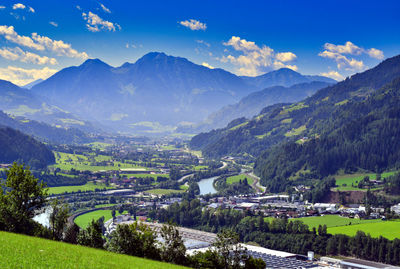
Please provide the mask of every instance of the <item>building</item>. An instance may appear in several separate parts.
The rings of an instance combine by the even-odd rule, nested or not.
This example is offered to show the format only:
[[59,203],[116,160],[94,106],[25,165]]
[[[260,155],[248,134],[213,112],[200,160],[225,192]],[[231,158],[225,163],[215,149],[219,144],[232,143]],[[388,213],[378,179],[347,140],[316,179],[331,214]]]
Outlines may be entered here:
[[396,269],[400,269],[400,267],[393,266],[385,264],[370,261],[355,259],[347,259],[340,261],[340,267],[338,268],[349,269]]

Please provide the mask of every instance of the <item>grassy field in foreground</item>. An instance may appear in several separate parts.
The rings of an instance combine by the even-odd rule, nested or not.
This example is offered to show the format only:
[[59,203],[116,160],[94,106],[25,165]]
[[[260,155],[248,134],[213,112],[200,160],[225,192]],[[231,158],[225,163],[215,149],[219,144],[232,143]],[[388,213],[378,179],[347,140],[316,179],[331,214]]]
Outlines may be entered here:
[[174,265],[126,255],[117,254],[110,252],[74,245],[27,236],[3,232],[0,232],[0,268],[69,268],[137,268],[141,269],[150,268],[154,269],[175,268],[185,268],[183,267]]
[[173,193],[181,193],[185,191],[183,190],[166,189],[151,189],[153,190],[148,190],[144,192],[157,195],[165,195]]
[[[338,176],[335,176],[337,188],[336,189],[340,191],[363,190],[358,188],[357,187],[359,182],[366,176],[368,176],[370,180],[375,180],[376,178],[376,174],[372,173],[359,173],[355,174],[350,174]],[[396,172],[392,171],[394,172],[386,172],[381,174],[381,178],[386,178],[396,173]]]
[[[75,219],[75,223],[80,227],[85,229],[92,220],[97,220],[103,216],[104,216],[105,222],[110,219],[112,218],[112,213],[111,215],[112,210],[97,210],[79,216]],[[116,211],[116,216],[120,215],[118,211]],[[123,214],[127,214],[129,212],[125,211],[124,210]]]
[[250,177],[246,175],[242,174],[234,176],[232,176],[227,178],[226,181],[229,184],[236,183],[234,182],[239,182],[241,179],[242,181],[246,178],[247,178],[248,184],[251,185],[253,184],[253,178]]
[[383,221],[375,223],[363,223],[365,224],[352,225],[328,228],[328,233],[333,234],[345,234],[350,236],[354,236],[357,231],[362,231],[366,234],[370,234],[372,238],[373,237],[377,237],[381,236],[392,240],[396,238],[400,238],[400,221]]
[[106,185],[102,183],[103,184],[93,184],[92,182],[88,182],[88,183],[84,185],[72,186],[49,187],[49,194],[60,194],[66,192],[78,192],[79,190],[82,191],[93,191],[96,189],[105,189],[103,188],[109,189],[113,187],[106,187]]
[[374,223],[381,222],[381,220],[367,220],[357,219],[342,217],[338,215],[324,215],[326,216],[311,217],[297,218],[292,220],[299,220],[303,222],[304,224],[308,225],[311,230],[314,227],[318,228],[319,225],[327,225],[327,227],[347,226],[356,225],[354,224]]

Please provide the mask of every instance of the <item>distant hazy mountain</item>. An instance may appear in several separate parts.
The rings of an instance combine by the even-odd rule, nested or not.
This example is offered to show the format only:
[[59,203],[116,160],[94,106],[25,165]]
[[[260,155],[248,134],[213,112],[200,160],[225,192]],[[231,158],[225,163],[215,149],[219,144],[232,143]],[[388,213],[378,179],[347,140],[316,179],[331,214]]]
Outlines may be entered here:
[[333,84],[327,82],[313,81],[313,82],[297,84],[290,87],[278,86],[269,87],[263,90],[252,93],[245,97],[235,104],[226,106],[216,112],[211,114],[204,123],[194,128],[197,132],[209,130],[216,128],[220,128],[225,126],[234,119],[243,117],[250,118],[260,113],[263,108],[267,106],[279,103],[290,103],[298,101],[310,96],[318,90]]
[[255,86],[259,89],[262,89],[274,86],[280,86],[289,87],[296,84],[304,83],[308,83],[313,81],[317,81],[329,83],[336,83],[337,81],[326,77],[320,76],[311,76],[303,75],[297,72],[287,68],[283,68],[255,77],[249,77],[243,76],[242,79],[247,83],[251,85]]
[[92,138],[87,134],[78,129],[74,128],[67,128],[51,126],[45,123],[32,120],[22,117],[12,117],[0,110],[0,126],[3,126],[12,128],[34,137],[41,141],[60,144],[78,144],[92,142]]
[[42,79],[38,79],[34,81],[27,84],[23,86],[22,87],[22,88],[29,89],[30,89],[34,86],[38,84],[43,81],[45,80]]
[[93,131],[99,129],[94,127],[89,123],[81,120],[72,114],[49,103],[46,98],[40,97],[30,90],[24,89],[17,86],[8,81],[0,80],[0,109],[15,116],[21,116],[38,121],[47,122],[47,123],[64,127],[74,127],[88,131]]
[[245,96],[260,89],[265,88],[264,84],[273,85],[290,85],[316,80],[330,80],[326,78],[316,78],[304,76],[296,72],[283,69],[256,78],[242,78],[221,69],[211,69],[191,62],[184,58],[169,56],[163,53],[152,52],[145,55],[134,63],[126,63],[119,67],[112,67],[98,59],[88,60],[81,65],[63,69],[48,79],[34,86],[31,91],[46,98],[52,103],[76,114],[80,117],[93,121],[94,120],[120,131],[137,132],[146,132],[171,131],[177,126],[193,125],[202,121],[212,113],[227,105],[236,103]]
[[97,59],[93,60],[88,60],[80,66],[63,69],[45,81],[33,87],[32,91],[47,98],[52,102],[83,117],[98,121],[115,127],[119,130],[150,130],[154,127],[165,125],[175,126],[183,122],[197,122],[204,119],[207,115],[225,105],[236,102],[246,95],[255,90],[255,87],[247,85],[241,78],[221,69],[211,69],[193,63],[184,58],[168,56],[163,53],[149,53],[133,64],[127,63],[116,69]]

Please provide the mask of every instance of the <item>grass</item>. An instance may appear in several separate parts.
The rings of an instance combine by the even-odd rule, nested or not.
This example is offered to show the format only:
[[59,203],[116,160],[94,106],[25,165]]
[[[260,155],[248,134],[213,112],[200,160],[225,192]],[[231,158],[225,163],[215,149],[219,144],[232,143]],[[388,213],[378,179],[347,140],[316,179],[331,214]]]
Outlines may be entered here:
[[93,191],[97,189],[102,189],[107,188],[105,189],[110,189],[113,187],[106,187],[106,185],[102,183],[100,184],[93,184],[92,182],[88,182],[88,183],[84,185],[72,186],[66,186],[52,187],[48,188],[49,190],[49,194],[61,194],[66,192],[70,192],[69,193],[81,191],[81,192],[86,191]]
[[232,176],[227,178],[226,181],[228,184],[232,184],[236,182],[239,182],[241,179],[242,181],[246,178],[247,178],[248,184],[251,185],[253,184],[253,178],[250,177],[246,175],[242,174],[234,176]]
[[108,207],[118,205],[116,204],[112,204],[108,203],[110,204],[103,204],[95,205],[95,209],[96,208]]
[[[61,152],[54,152],[56,160],[56,164],[49,167],[58,168],[62,170],[71,170],[72,168],[76,170],[83,171],[87,170],[90,171],[98,171],[103,170],[108,171],[113,170],[117,170],[129,168],[140,169],[147,169],[144,167],[142,167],[135,164],[125,163],[111,160],[111,156],[103,155],[91,155],[87,156],[78,154],[74,154]],[[107,161],[112,163],[112,165],[106,166],[102,166],[92,165],[93,160],[95,162],[100,162]]]
[[335,102],[335,106],[340,106],[348,103],[349,101],[350,100],[346,99],[340,102],[336,103]]
[[178,187],[182,190],[186,191],[189,187],[188,185],[181,185]]
[[[97,220],[102,217],[104,217],[105,221],[105,222],[110,219],[112,218],[112,210],[97,210],[79,216],[75,219],[75,223],[80,227],[85,229],[92,220]],[[118,211],[116,211],[116,216],[120,215]],[[126,214],[127,212],[128,211],[124,211],[123,214]]]
[[283,123],[291,123],[292,122],[292,118],[286,118],[288,119],[284,119],[280,122]]
[[299,220],[303,222],[304,224],[308,225],[311,230],[313,227],[318,228],[319,225],[327,225],[328,228],[342,226],[352,226],[357,224],[378,223],[383,221],[379,220],[367,220],[357,219],[342,217],[338,215],[327,215],[323,216],[313,217],[308,217],[292,219],[293,220]]
[[144,178],[151,177],[155,179],[158,177],[164,177],[169,178],[169,174],[130,174],[120,173],[121,176],[126,176],[128,178],[133,177],[140,178]]
[[300,126],[299,128],[295,128],[291,130],[286,133],[285,134],[286,137],[290,137],[299,135],[306,130],[306,126],[304,125]]
[[176,193],[182,193],[185,191],[183,190],[166,189],[151,189],[153,190],[144,191],[147,193],[157,195],[166,195]]
[[175,268],[185,268],[180,266],[150,260],[126,255],[118,254],[101,250],[80,246],[59,242],[33,237],[3,232],[0,232],[0,268],[58,268],[62,269],[77,268],[92,268],[96,269],[105,268],[136,268],[141,269],[150,268],[154,269]]
[[231,131],[232,131],[244,126],[248,124],[250,122],[247,121],[245,122],[244,122],[233,127],[228,130]]
[[[349,174],[337,176],[335,176],[337,188],[336,189],[340,191],[362,190],[364,189],[361,189],[357,188],[358,183],[366,176],[368,176],[371,180],[375,180],[376,178],[376,174],[372,173],[358,173],[356,174]],[[392,171],[390,172],[386,172],[381,174],[381,178],[386,178],[396,173],[396,171]]]
[[328,233],[335,234],[343,234],[351,236],[355,235],[357,231],[362,231],[367,234],[369,234],[373,237],[377,237],[381,236],[386,238],[392,240],[396,238],[400,238],[400,221],[380,221],[380,222],[360,224],[328,228]]

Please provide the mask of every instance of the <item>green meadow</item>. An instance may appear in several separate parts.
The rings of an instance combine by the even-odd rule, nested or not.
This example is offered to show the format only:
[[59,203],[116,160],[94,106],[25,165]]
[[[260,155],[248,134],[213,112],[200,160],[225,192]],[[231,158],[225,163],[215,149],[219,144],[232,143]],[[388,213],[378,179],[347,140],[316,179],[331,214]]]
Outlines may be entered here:
[[351,236],[354,236],[358,231],[362,231],[366,234],[370,234],[371,236],[376,238],[381,236],[391,240],[398,238],[400,239],[400,221],[380,221],[382,222],[369,223],[365,223],[356,225],[352,225],[335,227],[328,228],[328,233],[333,234],[343,234]]
[[[375,180],[376,178],[376,174],[374,173],[358,173],[356,174],[349,174],[337,176],[335,176],[337,188],[336,189],[340,191],[345,191],[360,190],[362,189],[357,188],[358,183],[365,177],[368,176],[370,180]],[[391,171],[393,172],[386,172],[381,174],[381,178],[386,178],[396,173],[396,171]]]
[[176,193],[182,193],[186,191],[182,190],[168,189],[167,189],[154,189],[145,191],[147,193],[157,195],[166,195]]
[[[92,220],[97,220],[103,216],[105,221],[112,219],[112,210],[97,210],[78,216],[77,219],[76,217],[74,222],[80,227],[85,229]],[[120,215],[118,211],[116,211],[116,216]],[[122,213],[125,214],[129,212],[125,211]]]
[[253,178],[250,177],[246,175],[242,174],[234,176],[232,176],[227,178],[226,181],[229,184],[235,183],[240,181],[241,179],[242,181],[246,178],[247,178],[248,184],[251,185],[253,184]]
[[58,268],[63,269],[78,268],[91,268],[95,269],[110,268],[130,268],[145,269],[149,268],[156,269],[162,269],[185,268],[180,266],[150,260],[126,255],[118,254],[106,251],[49,240],[33,237],[3,232],[0,232],[0,268],[20,268],[25,269],[44,268]]
[[93,182],[89,182],[84,185],[66,186],[52,187],[48,188],[49,190],[49,194],[61,194],[66,192],[70,192],[69,193],[81,191],[81,192],[88,191],[93,191],[97,189],[99,189],[101,190],[105,188],[106,189],[110,189],[113,187],[105,187],[107,186],[103,183],[94,184]]

